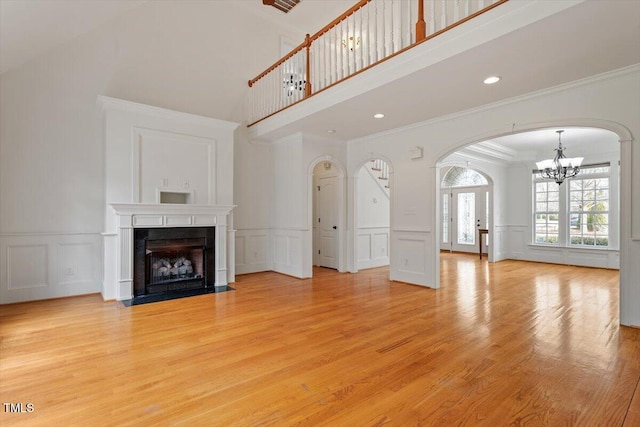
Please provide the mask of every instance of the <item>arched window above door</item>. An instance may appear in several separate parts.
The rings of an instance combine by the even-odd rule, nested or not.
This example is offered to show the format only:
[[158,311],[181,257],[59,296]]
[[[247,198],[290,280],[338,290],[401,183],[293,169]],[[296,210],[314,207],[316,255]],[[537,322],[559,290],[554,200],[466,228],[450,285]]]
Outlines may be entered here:
[[488,185],[486,178],[476,171],[468,168],[453,166],[447,172],[443,178],[441,183],[441,187],[452,187],[475,186]]

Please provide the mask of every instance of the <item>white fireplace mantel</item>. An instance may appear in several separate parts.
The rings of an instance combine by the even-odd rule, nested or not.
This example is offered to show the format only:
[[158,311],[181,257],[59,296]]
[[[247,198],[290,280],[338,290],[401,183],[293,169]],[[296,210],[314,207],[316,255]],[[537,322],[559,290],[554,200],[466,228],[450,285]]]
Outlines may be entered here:
[[117,218],[115,231],[117,236],[115,263],[117,288],[114,293],[119,301],[133,298],[133,229],[138,228],[189,227],[216,227],[215,238],[215,287],[227,286],[228,282],[227,269],[227,231],[228,217],[235,205],[208,205],[113,203],[109,204]]
[[[209,117],[199,116],[119,99],[100,96],[98,100],[103,112],[103,138],[105,150],[105,206],[103,241],[103,273],[102,294],[104,299],[128,300],[133,296],[132,249],[135,228],[177,227],[215,227],[215,286],[224,286],[235,279],[233,212],[233,171],[234,131],[239,124]],[[164,203],[163,196],[179,203]]]

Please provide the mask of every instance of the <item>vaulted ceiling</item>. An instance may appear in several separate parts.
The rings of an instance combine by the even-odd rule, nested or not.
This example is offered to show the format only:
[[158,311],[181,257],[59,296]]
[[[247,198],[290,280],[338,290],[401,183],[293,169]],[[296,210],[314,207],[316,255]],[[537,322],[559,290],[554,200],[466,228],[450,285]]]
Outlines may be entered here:
[[[305,33],[313,33],[354,4],[357,0],[304,0],[286,15],[272,7],[264,7],[261,0],[227,0],[164,2],[144,0],[112,0],[85,2],[74,0],[1,0],[0,5],[0,71],[12,70],[48,52],[86,38],[88,33],[106,26],[118,32],[118,60],[129,62],[114,65],[108,95],[125,97],[131,100],[229,120],[233,109],[247,91],[246,81],[278,59],[280,46],[273,46],[270,55],[256,49],[257,28],[246,28],[239,18],[232,22],[233,31],[221,38],[214,29],[225,24],[229,10],[238,11],[234,16],[251,15],[255,22],[265,22],[264,28],[274,28],[273,45],[282,36],[295,44],[301,42]],[[281,127],[286,132],[301,131],[337,140],[346,141],[528,93],[640,62],[640,2],[633,0],[610,1],[588,0],[583,2],[575,1],[566,10],[377,88],[364,90],[360,95]],[[493,147],[497,157],[510,157],[510,151],[497,147],[515,145],[514,150],[525,151],[530,138],[521,140],[513,139],[487,142],[485,147],[476,147],[476,153]],[[491,88],[483,87],[480,79],[495,71],[503,76],[503,81]],[[169,47],[165,52],[133,56],[159,40]],[[176,22],[153,22],[164,19],[173,11],[180,11],[193,8],[191,13],[176,14]],[[384,120],[372,121],[371,114],[383,109],[387,116]],[[139,24],[143,26],[143,33],[130,30]],[[171,46],[172,41],[181,42],[181,46]],[[158,74],[149,79],[150,69]],[[552,137],[548,144],[556,145]],[[327,135],[329,128],[336,133]],[[190,29],[194,34],[184,35]]]
[[[0,0],[0,74],[76,37],[83,35],[103,25],[112,20],[148,3],[153,0],[112,0],[90,1],[68,0]],[[260,0],[226,0],[253,13],[258,13],[285,29],[296,31],[300,34],[299,43],[303,41],[304,34],[316,31],[353,5],[357,0],[307,0],[299,5],[286,16],[275,8],[265,8]],[[251,32],[245,32],[244,44],[249,44],[253,41]],[[185,7],[195,0],[181,0]],[[212,3],[226,1],[222,0],[204,0]],[[216,26],[216,19],[212,15],[211,24]]]

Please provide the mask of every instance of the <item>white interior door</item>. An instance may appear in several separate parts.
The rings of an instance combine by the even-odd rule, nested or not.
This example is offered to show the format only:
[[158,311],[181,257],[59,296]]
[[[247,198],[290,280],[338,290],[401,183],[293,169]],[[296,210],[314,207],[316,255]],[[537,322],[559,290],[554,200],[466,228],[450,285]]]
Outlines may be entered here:
[[[448,216],[451,224],[449,237],[451,250],[462,252],[473,252],[477,253],[479,249],[478,230],[487,228],[487,219],[488,213],[487,209],[488,189],[486,186],[478,187],[456,188],[452,189],[451,193]],[[488,237],[484,235],[483,242],[483,252],[488,252]],[[443,244],[443,249],[447,246]]]
[[337,269],[337,214],[336,191],[336,176],[332,177],[322,177],[318,179],[318,223],[320,243],[319,252],[319,266]]

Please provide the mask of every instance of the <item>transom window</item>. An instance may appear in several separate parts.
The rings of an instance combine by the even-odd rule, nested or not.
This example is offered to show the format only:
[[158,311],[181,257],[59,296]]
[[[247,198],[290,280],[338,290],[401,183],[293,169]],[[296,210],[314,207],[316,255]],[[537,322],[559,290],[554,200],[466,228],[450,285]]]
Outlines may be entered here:
[[571,246],[606,247],[610,245],[609,227],[610,221],[610,164],[585,165],[577,176],[566,180],[564,184],[559,185],[550,180],[542,178],[536,170],[533,174],[533,190],[534,242],[538,244],[546,244],[555,245],[564,243]]
[[461,167],[453,166],[446,173],[442,180],[441,187],[454,187],[473,186],[488,185],[486,178],[476,171],[471,169]]

